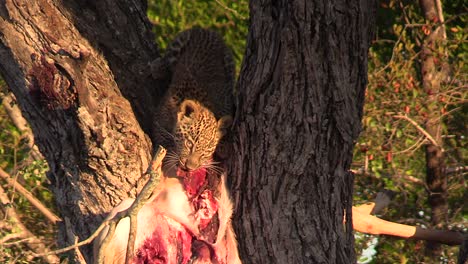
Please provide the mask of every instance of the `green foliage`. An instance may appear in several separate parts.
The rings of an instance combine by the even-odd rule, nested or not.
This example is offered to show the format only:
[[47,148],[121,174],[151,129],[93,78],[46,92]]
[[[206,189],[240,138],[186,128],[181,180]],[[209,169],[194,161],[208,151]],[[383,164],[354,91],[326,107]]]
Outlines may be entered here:
[[[393,202],[382,214],[382,218],[391,221],[428,226],[430,211],[426,201],[427,195],[424,185],[425,169],[424,145],[425,138],[417,127],[407,120],[394,117],[403,114],[418,124],[423,124],[429,108],[442,112],[444,143],[449,167],[467,164],[466,122],[468,115],[468,105],[461,103],[466,101],[467,61],[468,47],[466,25],[467,16],[460,13],[467,9],[463,0],[444,1],[443,8],[446,22],[447,36],[446,49],[440,47],[433,52],[442,59],[448,60],[450,67],[450,77],[443,83],[438,102],[430,106],[426,105],[428,94],[422,89],[419,57],[425,33],[433,28],[426,26],[417,1],[399,0],[383,0],[378,11],[377,36],[369,52],[369,79],[362,133],[354,153],[353,169],[360,170],[364,167],[366,173],[357,175],[355,187],[355,204],[371,201],[378,192],[386,188],[398,192]],[[238,73],[245,49],[249,18],[248,1],[217,0],[213,1],[148,0],[148,16],[153,25],[157,44],[163,51],[178,32],[196,26],[210,28],[220,33],[233,52]],[[53,208],[52,195],[47,189],[47,181],[45,174],[47,167],[44,161],[33,161],[30,157],[23,136],[7,117],[4,109],[0,105],[0,167],[15,176],[20,182],[49,207]],[[453,248],[446,247],[444,260],[429,260],[424,258],[424,243],[385,237],[378,237],[359,234],[356,239],[356,248],[359,254],[370,245],[375,244],[376,256],[358,259],[363,263],[444,263],[455,257]],[[53,240],[53,229],[28,202],[0,179],[0,184],[7,190],[23,220],[32,231],[50,244]],[[451,209],[450,220],[454,227],[467,231],[467,216],[460,214],[467,186],[462,174],[452,174],[448,179],[450,192],[449,203]],[[0,246],[0,262],[28,263],[26,256],[27,248],[20,244],[10,247]],[[0,229],[0,238],[8,234]],[[0,87],[5,85],[0,79]]]
[[[30,158],[28,145],[25,137],[22,132],[17,129],[11,121],[6,113],[4,106],[0,104],[0,168],[12,175],[17,182],[27,189],[48,208],[54,209],[54,203],[52,193],[47,187],[47,180],[45,174],[48,169],[47,163],[43,160],[34,160]],[[35,235],[39,237],[47,245],[53,245],[55,242],[55,226],[51,225],[40,212],[25,199],[16,189],[9,185],[0,177],[0,185],[3,189],[11,202],[4,208],[0,208],[0,218],[5,220],[9,224],[3,225],[0,229],[0,240],[6,236],[20,232],[14,226],[10,218],[6,218],[5,212],[7,208],[14,208],[20,218],[21,222]],[[6,241],[0,245],[0,263],[32,263],[31,253],[24,243],[20,243],[21,238],[17,238]],[[34,259],[34,263],[42,263],[39,259]],[[0,79],[0,87],[3,87],[3,80]],[[0,93],[7,92],[0,89]],[[0,95],[0,102],[3,98]]]
[[18,160],[24,159],[27,153],[21,149],[22,144],[23,144],[20,131],[14,126],[8,118],[3,107],[0,110],[0,167],[10,169],[17,166]]
[[[165,0],[161,1],[149,0],[148,5],[148,17],[154,25],[154,30],[158,46],[165,50],[168,43],[181,31],[196,26],[210,28],[220,33],[224,38],[233,52],[238,73],[244,51],[247,32],[248,6],[247,1],[237,1],[219,0],[206,2],[202,1],[179,1]],[[13,124],[6,113],[4,107],[0,104],[0,168],[8,172],[22,185],[49,208],[54,209],[53,195],[47,188],[48,182],[46,177],[47,165],[44,160],[34,160],[30,158],[26,138]],[[21,221],[31,231],[50,247],[55,243],[54,228],[24,197],[0,178],[0,184],[11,200],[11,204],[20,215]],[[0,244],[0,263],[31,263],[31,253],[24,243]],[[0,238],[18,231],[0,228]],[[4,89],[6,85],[0,77],[0,88]],[[34,259],[34,263],[41,263],[39,259]],[[0,217],[4,217],[2,209],[0,211]],[[7,92],[0,89],[0,94]]]
[[[448,61],[450,68],[448,76],[443,82],[435,102],[428,103],[431,94],[422,88],[421,67],[420,57],[422,44],[425,38],[438,25],[434,24],[426,24],[417,1],[386,0],[382,2],[378,11],[377,36],[369,51],[369,78],[363,122],[363,131],[354,152],[354,169],[362,171],[365,166],[365,175],[356,175],[355,194],[355,203],[359,204],[373,199],[376,193],[385,188],[398,192],[394,201],[383,215],[383,219],[415,225],[430,226],[430,212],[425,185],[426,164],[424,146],[428,141],[421,131],[429,115],[436,111],[440,113],[440,122],[447,164],[448,167],[464,166],[467,157],[466,124],[468,109],[466,105],[466,63],[467,45],[466,16],[460,15],[463,9],[461,1],[444,2],[443,8],[447,32],[447,41],[433,49],[433,54],[436,58],[435,66],[442,68],[444,61]],[[443,263],[454,258],[454,248],[444,247],[444,258],[439,260],[424,259],[424,243],[386,238],[379,238],[375,263]],[[459,227],[467,229],[468,225],[460,211],[462,207],[467,185],[462,173],[448,176],[450,219],[451,223],[462,223]],[[370,239],[362,238],[361,245]]]
[[249,16],[248,1],[217,0],[213,1],[204,1],[164,0],[160,1],[152,0],[148,0],[148,16],[150,20],[154,25],[154,30],[156,37],[156,42],[160,48],[165,49],[177,33],[195,26],[210,28],[220,33],[233,52],[237,71],[238,72],[244,52],[248,27],[247,22]]

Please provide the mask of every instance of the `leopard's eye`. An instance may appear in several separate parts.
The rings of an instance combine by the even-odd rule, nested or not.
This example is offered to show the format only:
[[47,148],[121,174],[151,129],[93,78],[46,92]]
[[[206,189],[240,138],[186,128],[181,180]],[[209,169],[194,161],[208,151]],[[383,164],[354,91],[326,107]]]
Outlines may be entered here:
[[186,140],[185,142],[185,146],[190,149],[193,147],[193,143],[190,141]]

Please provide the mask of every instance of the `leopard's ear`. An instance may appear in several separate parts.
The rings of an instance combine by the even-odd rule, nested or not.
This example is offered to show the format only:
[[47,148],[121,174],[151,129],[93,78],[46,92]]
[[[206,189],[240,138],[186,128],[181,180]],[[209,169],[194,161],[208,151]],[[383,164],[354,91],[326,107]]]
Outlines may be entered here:
[[231,116],[227,115],[220,118],[217,123],[219,132],[220,132],[221,137],[225,135],[226,134],[228,130],[231,126],[233,122],[233,120]]
[[199,106],[195,101],[191,100],[184,100],[181,104],[177,115],[178,121],[180,121],[185,118],[187,118],[191,119],[195,117],[197,115]]

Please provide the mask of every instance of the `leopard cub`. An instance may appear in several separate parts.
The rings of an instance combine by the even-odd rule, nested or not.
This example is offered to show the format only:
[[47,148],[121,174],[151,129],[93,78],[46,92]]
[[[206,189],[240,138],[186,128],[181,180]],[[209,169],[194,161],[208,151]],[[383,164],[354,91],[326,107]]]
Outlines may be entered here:
[[177,116],[177,120],[174,131],[174,148],[177,152],[177,160],[173,159],[171,160],[179,163],[179,167],[184,170],[188,171],[192,171],[202,167],[209,168],[213,164],[212,157],[220,140],[225,134],[232,122],[231,116],[224,116],[217,120],[211,111],[196,101],[192,100],[186,100],[181,103]]
[[231,53],[220,36],[212,31],[199,28],[195,28],[181,32],[168,47],[164,55],[156,64],[158,69],[164,69],[159,71],[170,75],[170,84],[155,113],[153,125],[153,143],[161,145],[168,150],[165,167],[181,169],[187,171],[193,171],[199,168],[214,168],[213,155],[218,145],[232,123],[233,99],[234,65]]

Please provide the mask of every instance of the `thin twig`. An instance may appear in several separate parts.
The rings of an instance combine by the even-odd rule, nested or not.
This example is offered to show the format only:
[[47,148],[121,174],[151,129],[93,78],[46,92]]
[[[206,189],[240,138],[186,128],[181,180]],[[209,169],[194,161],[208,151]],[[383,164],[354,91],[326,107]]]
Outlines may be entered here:
[[407,120],[409,122],[414,126],[418,129],[417,130],[421,132],[431,143],[440,148],[442,152],[445,152],[444,148],[440,145],[438,143],[432,136],[431,134],[430,134],[415,121],[406,115],[394,115],[393,117],[395,118]]
[[[114,234],[117,223],[122,219],[126,217],[132,217],[132,215],[136,216],[139,210],[147,201],[156,187],[158,185],[161,173],[161,164],[166,152],[164,148],[160,146],[151,163],[149,170],[150,178],[130,208],[119,213],[113,218],[104,220],[94,233],[86,239],[73,245],[60,249],[39,254],[35,254],[35,257],[38,257],[53,254],[60,254],[90,243],[97,237],[106,226],[109,226],[109,230],[98,252],[98,263],[102,263],[102,259],[104,250]],[[130,235],[136,232],[136,224],[133,229],[130,229]],[[130,247],[130,240],[128,246],[133,250],[134,240]],[[133,255],[133,251],[130,254],[131,257]]]
[[450,245],[457,245],[462,243],[467,237],[466,235],[460,232],[441,230],[424,229],[419,227],[401,224],[394,222],[387,221],[371,215],[369,214],[375,214],[378,210],[382,209],[388,205],[391,199],[392,195],[389,191],[381,192],[376,196],[375,203],[370,203],[359,206],[353,206],[353,227],[356,231],[376,235],[388,235],[395,236],[407,239],[408,238],[420,240],[435,241]]
[[[462,106],[458,106],[460,107],[456,107],[450,110],[443,114],[433,118],[427,121],[430,122],[435,122],[441,120],[446,116],[453,114],[453,113],[463,109]],[[464,102],[460,102],[461,105]]]
[[[67,239],[69,242],[70,243],[77,244],[79,239],[78,236],[75,235],[72,229],[72,225],[69,218],[67,217],[64,218],[65,222],[65,226],[67,235]],[[78,247],[73,251],[75,252],[74,259],[75,262],[81,264],[86,264],[86,262],[81,252]]]
[[[33,251],[33,255],[36,256],[38,252],[46,252],[49,250],[45,244],[31,232],[25,226],[21,221],[15,209],[11,207],[6,209],[5,215],[14,226],[15,229],[20,230],[19,234],[23,234],[23,238],[29,238],[25,242],[29,248]],[[55,255],[50,254],[48,255],[41,255],[42,259],[48,263],[59,263],[59,258]],[[0,204],[9,204],[9,199],[0,184]]]
[[[115,229],[116,227],[117,221],[110,221],[109,223],[109,227],[108,232],[106,236],[103,240],[102,244],[101,244],[98,252],[97,261],[98,264],[102,264],[103,263],[104,253],[104,249],[106,249],[111,240],[113,236],[114,235],[109,235],[115,233]],[[121,219],[118,214],[112,219]]]
[[424,181],[423,181],[420,179],[410,175],[402,175],[402,178],[411,182],[412,183],[419,184],[424,186],[425,185]]
[[10,175],[0,168],[0,177],[6,180],[8,184],[14,188],[19,192],[34,206],[50,221],[54,224],[58,222],[62,221],[59,217],[52,212],[44,205],[32,194],[20,184],[16,181],[12,179]]
[[402,39],[403,35],[402,32],[406,30],[407,26],[405,25],[403,29],[400,32],[400,34],[392,50],[392,54],[388,64],[387,64],[381,69],[374,74],[374,75],[378,75],[380,73],[384,71],[389,67],[390,67],[390,62],[392,62],[394,58],[396,52],[396,48],[399,43]]
[[128,212],[130,219],[130,230],[127,248],[126,256],[126,260],[129,261],[133,258],[135,238],[136,238],[137,220],[137,215],[140,209],[145,205],[160,182],[161,168],[162,161],[166,154],[166,150],[162,147],[160,145],[151,163],[149,171],[150,177],[148,181],[129,209]]
[[10,119],[17,128],[22,132],[22,136],[25,136],[28,140],[27,144],[30,150],[31,156],[36,160],[44,159],[38,148],[34,142],[34,137],[30,127],[28,123],[21,113],[21,111],[17,105],[15,96],[11,92],[7,92],[3,98],[2,103]]
[[[86,264],[86,262],[83,255],[79,249],[80,248],[76,248],[75,251],[76,257],[76,261],[81,264]],[[76,235],[74,243],[76,244],[78,241],[79,239]]]
[[0,245],[3,245],[10,240],[14,239],[23,238],[25,237],[24,233],[20,232],[18,233],[11,233],[4,236],[5,237],[0,238]]
[[133,258],[135,238],[136,238],[137,220],[137,215],[142,206],[147,202],[158,185],[160,180],[162,161],[166,154],[166,150],[162,147],[160,145],[150,165],[148,172],[150,174],[150,178],[132,204],[129,208],[116,214],[110,221],[109,225],[109,229],[98,251],[97,262],[99,264],[103,263],[104,252],[114,235],[117,223],[122,219],[126,217],[130,217],[130,227],[126,255],[126,263]]
[[445,22],[442,9],[442,5],[440,0],[436,0],[435,2],[437,10],[438,19],[440,23],[440,28],[442,31],[442,37],[445,41],[447,39],[446,30]]
[[31,237],[26,237],[12,242],[8,242],[2,243],[2,246],[9,246],[16,245],[30,241],[33,238]]
[[426,138],[425,136],[421,136],[415,143],[406,149],[404,150],[399,151],[392,153],[395,155],[403,154],[407,152],[413,152],[419,148],[425,142]]
[[233,13],[240,18],[244,20],[247,18],[243,16],[235,10],[225,5],[218,0],[215,0],[220,6],[229,11]]
[[107,220],[101,224],[91,236],[84,240],[80,242],[70,246],[60,249],[52,251],[50,251],[40,254],[36,254],[33,256],[37,257],[40,257],[53,254],[60,254],[84,245],[86,245],[92,242],[99,234],[109,223],[111,221]]

